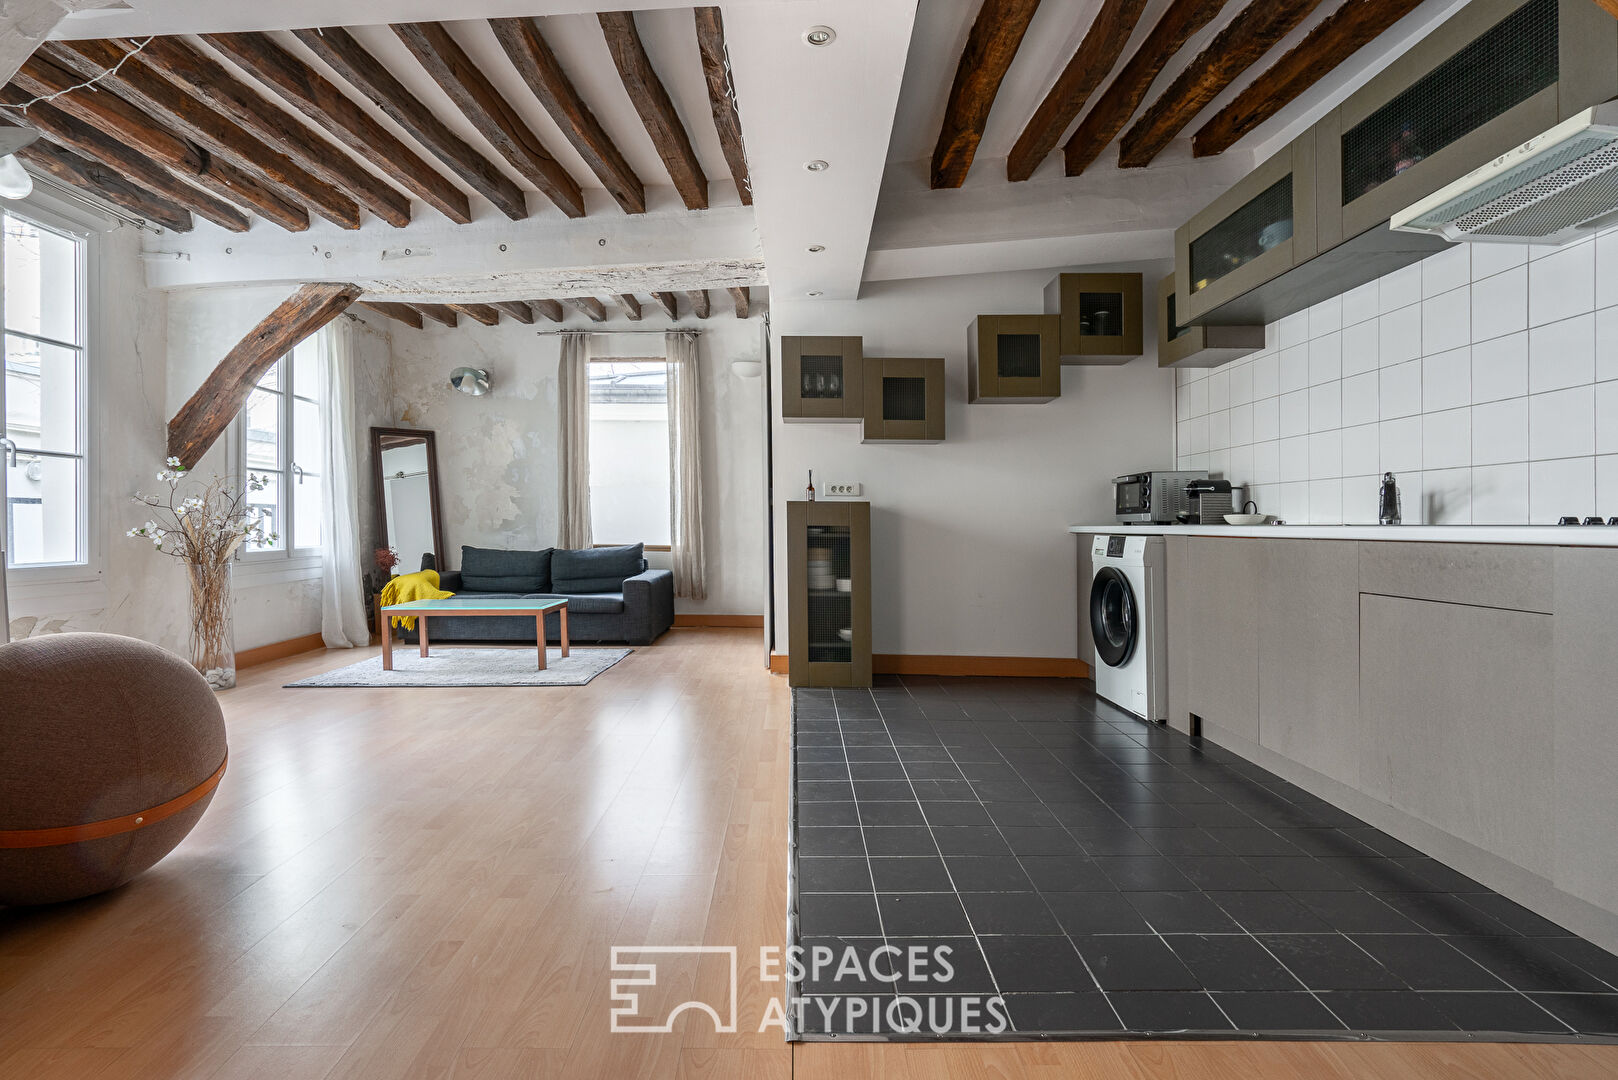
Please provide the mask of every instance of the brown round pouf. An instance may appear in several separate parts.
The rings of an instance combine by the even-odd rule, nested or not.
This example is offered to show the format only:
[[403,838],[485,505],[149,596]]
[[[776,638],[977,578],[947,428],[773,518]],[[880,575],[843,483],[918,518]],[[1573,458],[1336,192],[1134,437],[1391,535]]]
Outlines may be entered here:
[[174,654],[136,638],[75,632],[0,644],[0,906],[51,903],[92,895],[122,885],[163,858],[187,835],[209,804],[227,758],[224,720],[213,691],[195,669]]

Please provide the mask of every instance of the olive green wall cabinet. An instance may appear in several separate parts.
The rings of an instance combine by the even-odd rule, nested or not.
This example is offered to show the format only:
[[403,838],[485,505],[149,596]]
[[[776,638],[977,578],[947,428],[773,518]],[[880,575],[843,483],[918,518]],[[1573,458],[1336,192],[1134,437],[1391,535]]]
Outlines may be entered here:
[[1185,326],[1178,323],[1175,279],[1171,274],[1159,284],[1157,300],[1158,306],[1158,363],[1161,368],[1198,367],[1215,367],[1262,349],[1265,343],[1265,329],[1264,325],[1242,326]]
[[868,687],[872,682],[870,504],[865,501],[808,502],[794,501],[787,503],[788,561],[789,684],[796,687]]
[[942,442],[945,437],[945,362],[943,358],[866,358],[864,369],[864,442]]
[[1060,315],[979,315],[968,328],[968,402],[1013,403],[1044,403],[1061,396]]
[[1143,275],[1136,273],[1065,273],[1057,276],[1046,287],[1044,299],[1045,312],[1060,316],[1060,354],[1062,363],[1080,365],[1120,365],[1143,354]]
[[864,416],[862,337],[824,337],[782,336],[782,418],[788,422],[859,422]]

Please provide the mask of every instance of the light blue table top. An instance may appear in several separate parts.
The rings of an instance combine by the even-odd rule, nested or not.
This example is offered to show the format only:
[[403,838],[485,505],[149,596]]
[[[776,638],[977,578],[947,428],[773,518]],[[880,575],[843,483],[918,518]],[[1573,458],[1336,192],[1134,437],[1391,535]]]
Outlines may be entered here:
[[457,596],[441,599],[421,599],[399,604],[384,606],[382,610],[389,613],[414,614],[452,613],[469,611],[545,612],[565,607],[568,601],[561,599],[527,598],[506,598],[484,599]]

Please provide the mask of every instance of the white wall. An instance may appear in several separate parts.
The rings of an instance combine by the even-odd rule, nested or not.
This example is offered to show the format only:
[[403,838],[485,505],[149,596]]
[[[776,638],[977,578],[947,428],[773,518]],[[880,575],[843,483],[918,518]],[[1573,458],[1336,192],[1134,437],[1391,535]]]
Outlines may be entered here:
[[1479,244],[1459,246],[1269,326],[1265,352],[1212,371],[1183,371],[1177,393],[1179,463],[1250,485],[1261,510],[1295,523],[1375,523],[1380,474],[1392,470],[1401,488],[1405,523],[1482,524],[1555,523],[1560,515],[1618,517],[1618,229],[1566,248]]
[[[1112,517],[1112,478],[1120,473],[1166,467],[1173,459],[1173,377],[1155,366],[1155,329],[1148,315],[1148,355],[1121,367],[1066,367],[1059,400],[1037,405],[967,404],[966,348],[968,324],[977,313],[1039,313],[1043,288],[1056,270],[867,283],[859,301],[774,300],[774,350],[776,652],[785,652],[787,607],[785,503],[802,498],[809,468],[814,470],[817,488],[833,482],[858,481],[872,506],[874,651],[884,654],[1077,657],[1075,540],[1066,530],[1071,523]],[[781,335],[862,335],[866,356],[947,358],[946,441],[937,445],[863,444],[860,424],[787,424],[780,419],[779,364]]]
[[[393,420],[398,426],[436,430],[447,566],[458,567],[461,545],[541,549],[556,543],[559,469],[557,370],[562,339],[506,319],[497,327],[485,327],[464,319],[458,329],[393,327]],[[761,319],[735,320],[716,306],[716,316],[700,324],[705,536],[708,564],[708,598],[703,602],[676,600],[676,611],[760,615],[764,610],[764,448],[762,379],[744,379],[732,373],[731,360],[762,358]],[[662,355],[661,337],[607,335],[597,339],[596,356]],[[488,369],[494,387],[487,396],[473,397],[456,392],[448,383],[449,371],[462,364]],[[642,328],[615,315],[602,330]],[[668,566],[668,554],[652,552],[647,557],[653,566]]]

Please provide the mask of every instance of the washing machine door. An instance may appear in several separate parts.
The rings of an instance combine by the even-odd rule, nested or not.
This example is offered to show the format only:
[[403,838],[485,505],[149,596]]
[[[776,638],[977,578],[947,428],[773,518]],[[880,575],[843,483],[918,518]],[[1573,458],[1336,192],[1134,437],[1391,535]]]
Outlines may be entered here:
[[1139,626],[1139,609],[1134,591],[1126,575],[1118,568],[1108,566],[1098,571],[1093,582],[1090,603],[1091,627],[1098,658],[1109,667],[1120,667],[1128,662],[1136,646]]

